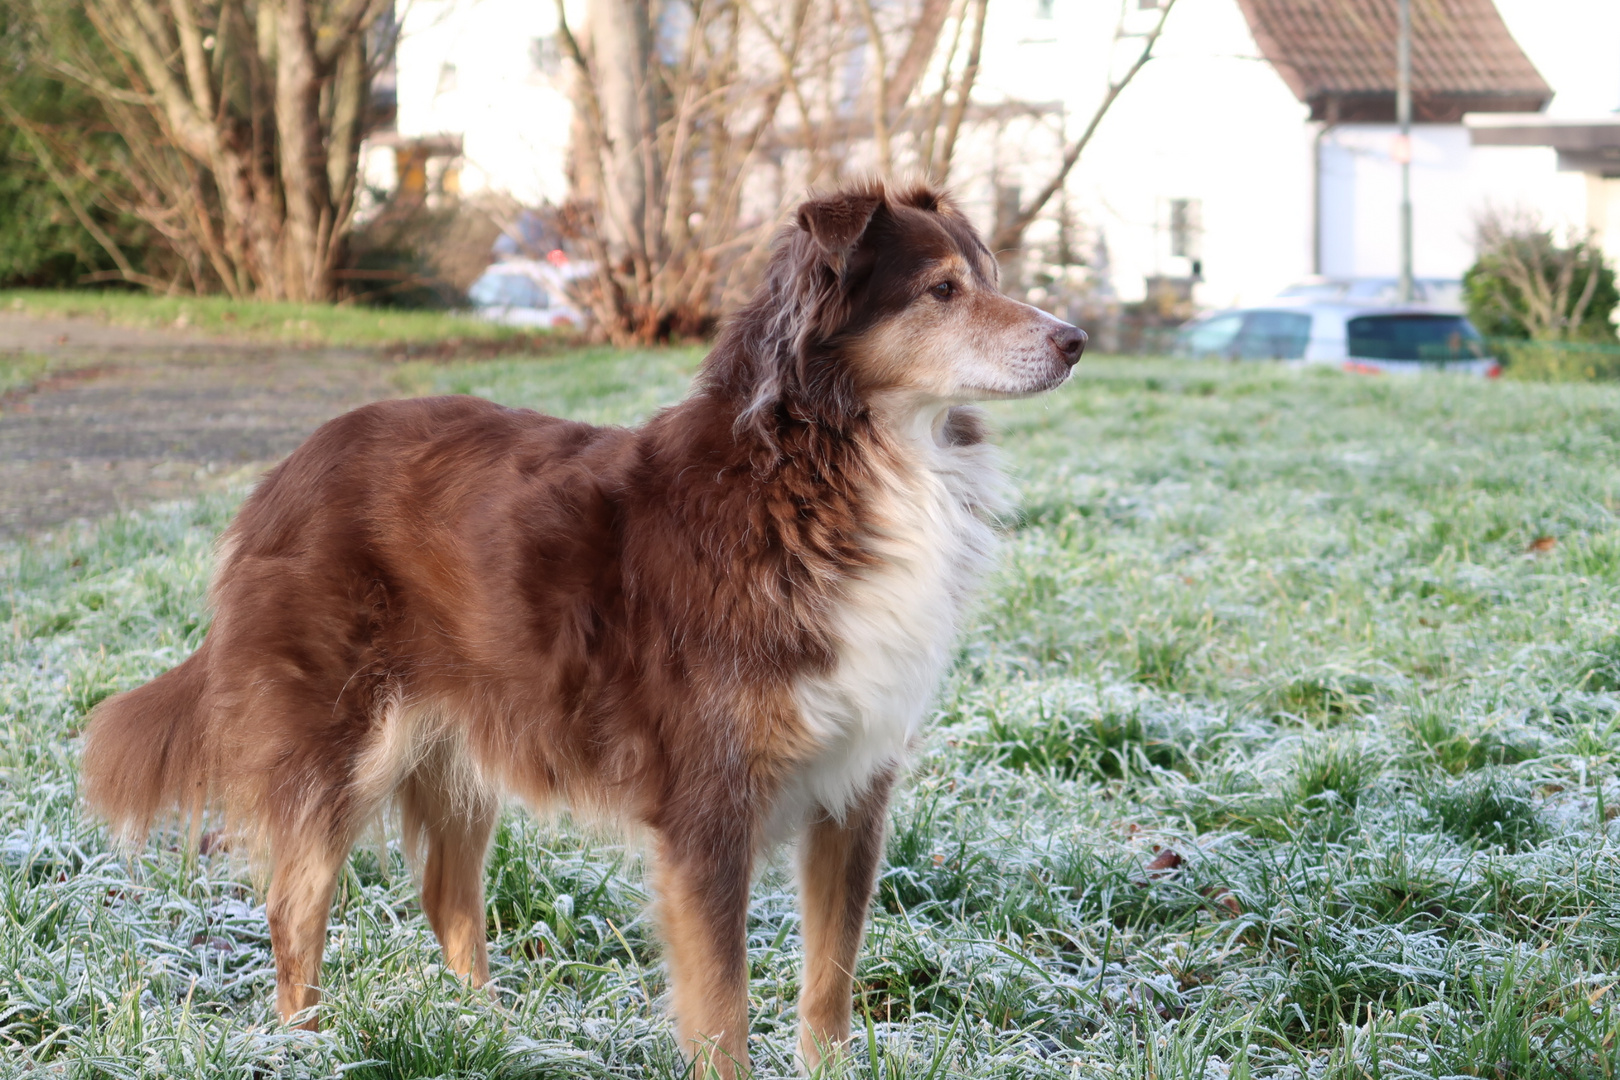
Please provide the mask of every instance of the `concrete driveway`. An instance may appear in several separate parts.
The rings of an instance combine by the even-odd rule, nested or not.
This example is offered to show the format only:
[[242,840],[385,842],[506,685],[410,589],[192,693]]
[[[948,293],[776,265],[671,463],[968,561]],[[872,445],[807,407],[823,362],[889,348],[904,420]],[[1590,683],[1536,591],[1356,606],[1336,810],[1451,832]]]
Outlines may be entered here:
[[0,362],[27,354],[49,357],[49,371],[32,385],[0,397],[0,537],[14,538],[45,533],[62,525],[161,500],[190,497],[249,479],[292,450],[323,421],[366,402],[399,395],[394,365],[365,351],[253,345],[212,339],[182,331],[127,329],[84,320],[35,319],[0,311]]

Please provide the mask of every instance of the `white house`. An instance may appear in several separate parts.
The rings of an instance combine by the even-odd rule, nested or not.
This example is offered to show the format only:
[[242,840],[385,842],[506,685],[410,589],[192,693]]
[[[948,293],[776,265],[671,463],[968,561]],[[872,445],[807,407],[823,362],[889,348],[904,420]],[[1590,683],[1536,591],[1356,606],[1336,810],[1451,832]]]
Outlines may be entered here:
[[[395,56],[397,111],[394,129],[369,142],[366,153],[366,173],[372,185],[389,190],[405,180],[400,170],[414,160],[431,159],[433,175],[416,181],[469,193],[491,188],[509,193],[525,204],[561,203],[567,195],[566,162],[573,113],[566,64],[557,44],[556,4],[543,0],[409,0],[395,7],[400,21]],[[583,16],[583,3],[570,5],[570,18]]]
[[[1088,240],[1093,268],[1121,300],[1140,299],[1152,280],[1196,283],[1195,298],[1207,307],[1254,301],[1308,276],[1393,276],[1397,268],[1398,166],[1394,159],[1394,0],[1177,0],[1153,59],[1114,105],[1068,181],[1064,208]],[[1620,104],[1620,3],[1607,0],[1413,0],[1415,129],[1412,142],[1416,275],[1457,278],[1472,260],[1473,221],[1488,206],[1533,206],[1553,224],[1610,226],[1620,252],[1620,194],[1590,157],[1573,156],[1543,129],[1491,123],[1491,114],[1588,117],[1601,127]],[[461,152],[448,181],[463,191],[499,187],[527,202],[559,201],[566,194],[566,151],[572,119],[565,64],[556,42],[555,5],[537,0],[411,0],[398,47],[398,143]],[[1079,131],[1112,77],[1118,75],[1159,13],[1151,0],[993,0],[976,102],[1042,105],[1014,121],[979,121],[966,139],[951,181],[982,226],[991,226],[998,198],[1030,194],[1050,178],[1062,139]],[[1036,245],[1055,231],[1056,200],[1029,236]],[[389,183],[392,156],[372,154],[374,182]],[[569,20],[584,19],[583,2],[570,0]]]
[[[1394,120],[1396,0],[1179,0],[1152,61],[1118,100],[1067,185],[1082,219],[1106,239],[1112,280],[1122,299],[1138,299],[1152,278],[1201,278],[1196,297],[1207,306],[1251,302],[1310,275],[1386,277],[1397,273],[1399,182]],[[1501,0],[1415,0],[1414,9],[1414,126],[1412,138],[1415,272],[1420,277],[1457,278],[1473,259],[1474,220],[1487,207],[1532,207],[1554,225],[1620,228],[1620,205],[1605,218],[1613,187],[1598,188],[1545,145],[1476,145],[1464,116],[1486,125],[1493,114],[1550,111],[1573,116],[1611,115],[1620,102],[1620,5],[1608,0]],[[1090,111],[1108,77],[1138,44],[1131,38],[1110,49],[1114,4],[1030,4],[1024,21],[997,41],[993,83],[1010,96],[1032,95],[1044,85],[1060,85],[1073,127]],[[1002,152],[1001,171],[1036,178],[1044,165],[1022,161],[1016,139]],[[1152,11],[1127,10],[1127,31],[1141,32]],[[1130,9],[1153,8],[1155,0],[1130,0]],[[1051,30],[1038,29],[1049,12]]]

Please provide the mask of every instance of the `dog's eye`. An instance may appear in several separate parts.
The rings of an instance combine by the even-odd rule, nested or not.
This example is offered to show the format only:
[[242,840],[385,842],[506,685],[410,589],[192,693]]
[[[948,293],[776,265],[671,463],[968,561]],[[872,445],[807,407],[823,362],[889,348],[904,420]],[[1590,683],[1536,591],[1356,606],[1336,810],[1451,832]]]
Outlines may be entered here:
[[932,286],[929,291],[933,295],[942,300],[947,300],[952,298],[957,291],[956,285],[950,281],[944,281]]

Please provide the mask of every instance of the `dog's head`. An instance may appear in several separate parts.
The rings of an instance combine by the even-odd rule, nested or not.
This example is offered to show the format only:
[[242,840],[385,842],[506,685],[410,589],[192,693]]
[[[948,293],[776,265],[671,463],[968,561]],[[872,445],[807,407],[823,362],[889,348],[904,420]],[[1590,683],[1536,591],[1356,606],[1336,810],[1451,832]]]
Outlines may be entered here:
[[716,352],[730,345],[746,355],[751,415],[785,406],[791,414],[834,419],[856,415],[880,397],[921,406],[1027,395],[1055,388],[1067,378],[1087,339],[1081,330],[999,293],[997,263],[964,215],[941,192],[921,187],[893,193],[875,182],[804,203],[778,243],[764,283]]

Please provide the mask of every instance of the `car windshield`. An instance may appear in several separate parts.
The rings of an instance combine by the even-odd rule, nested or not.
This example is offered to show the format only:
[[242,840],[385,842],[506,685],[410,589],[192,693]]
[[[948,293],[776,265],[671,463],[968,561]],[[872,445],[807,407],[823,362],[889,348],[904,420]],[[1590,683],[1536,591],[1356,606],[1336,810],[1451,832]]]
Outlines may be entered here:
[[1184,328],[1180,333],[1179,352],[1194,357],[1220,356],[1232,359],[1299,359],[1303,356],[1310,337],[1312,317],[1305,313],[1269,310],[1250,310],[1220,314]]
[[1390,314],[1354,318],[1347,321],[1348,352],[1351,357],[1369,359],[1435,361],[1470,360],[1482,357],[1484,352],[1480,335],[1464,317],[1455,315],[1427,314]]
[[1257,310],[1247,313],[1235,351],[1236,355],[1245,359],[1299,359],[1303,357],[1310,337],[1311,315],[1293,312]]
[[1180,351],[1187,355],[1198,357],[1214,354],[1228,355],[1242,325],[1242,316],[1239,312],[1215,316],[1185,328],[1181,332]]
[[518,273],[492,273],[481,276],[468,291],[469,299],[477,306],[504,306],[528,308],[546,308],[549,303],[549,296],[533,279]]

